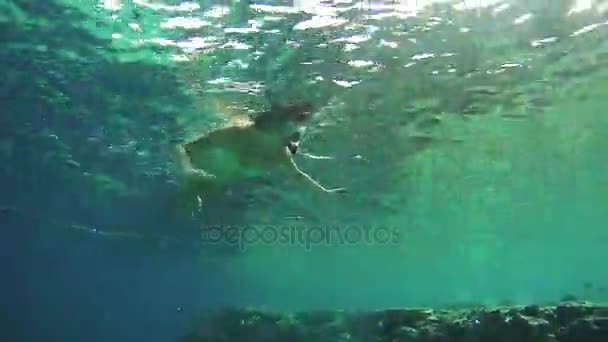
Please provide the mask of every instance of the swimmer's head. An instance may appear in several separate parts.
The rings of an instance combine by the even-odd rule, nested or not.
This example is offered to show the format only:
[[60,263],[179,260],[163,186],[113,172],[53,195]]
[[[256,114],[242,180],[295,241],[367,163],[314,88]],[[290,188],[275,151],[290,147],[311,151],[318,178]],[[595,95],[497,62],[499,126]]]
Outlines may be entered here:
[[299,142],[298,141],[294,142],[295,141],[289,141],[286,146],[290,153],[292,154],[296,154],[298,150],[299,144]]
[[296,154],[298,151],[299,146],[302,139],[306,130],[306,126],[299,126],[288,138],[286,144],[287,147],[292,154]]

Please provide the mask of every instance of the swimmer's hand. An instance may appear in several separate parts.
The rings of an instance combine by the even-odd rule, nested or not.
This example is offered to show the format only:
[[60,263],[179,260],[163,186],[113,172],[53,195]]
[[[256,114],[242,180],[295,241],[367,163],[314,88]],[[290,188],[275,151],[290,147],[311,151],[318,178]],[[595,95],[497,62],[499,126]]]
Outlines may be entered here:
[[347,188],[342,188],[343,187],[339,188],[331,188],[333,189],[322,188],[323,191],[329,193],[345,193],[347,192]]

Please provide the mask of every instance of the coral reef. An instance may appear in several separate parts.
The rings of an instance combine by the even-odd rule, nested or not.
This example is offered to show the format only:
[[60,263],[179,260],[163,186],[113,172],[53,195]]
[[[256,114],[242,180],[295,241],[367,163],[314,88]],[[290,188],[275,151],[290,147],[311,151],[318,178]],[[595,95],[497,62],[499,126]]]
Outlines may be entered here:
[[194,329],[181,340],[185,342],[256,341],[361,341],[418,342],[491,342],[511,341],[526,342],[571,342],[580,341],[593,342],[608,341],[608,306],[598,305],[585,302],[564,302],[553,306],[540,306],[536,305],[489,308],[483,307],[473,307],[465,309],[444,310],[438,309],[393,309],[370,312],[320,312],[289,314],[270,313],[253,310],[228,310],[209,315],[198,321]]

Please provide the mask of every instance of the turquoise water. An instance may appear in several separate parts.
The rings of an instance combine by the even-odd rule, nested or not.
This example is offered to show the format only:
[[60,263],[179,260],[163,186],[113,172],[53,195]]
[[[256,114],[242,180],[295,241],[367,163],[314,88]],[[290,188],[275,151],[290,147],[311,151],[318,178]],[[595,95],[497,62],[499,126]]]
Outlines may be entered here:
[[[122,0],[29,2],[13,0],[0,2],[3,37],[3,108],[8,108],[0,118],[0,169],[5,191],[0,195],[7,236],[5,252],[10,290],[16,291],[8,319],[59,340],[105,338],[133,340],[176,337],[199,310],[226,305],[253,306],[279,310],[341,309],[554,302],[567,295],[601,303],[608,298],[608,274],[605,270],[608,204],[607,119],[608,59],[608,4],[604,1],[407,1],[391,3],[290,4]],[[311,103],[315,109],[295,160],[298,166],[326,187],[346,187],[347,193],[322,193],[290,168],[270,170],[261,178],[238,180],[216,191],[200,193],[202,206],[183,195],[174,151],[177,144],[260,113],[276,104]],[[57,323],[75,316],[89,317],[78,327]],[[160,320],[165,321],[144,334],[137,332]],[[27,317],[53,317],[33,324]],[[237,146],[254,145],[244,139]]]

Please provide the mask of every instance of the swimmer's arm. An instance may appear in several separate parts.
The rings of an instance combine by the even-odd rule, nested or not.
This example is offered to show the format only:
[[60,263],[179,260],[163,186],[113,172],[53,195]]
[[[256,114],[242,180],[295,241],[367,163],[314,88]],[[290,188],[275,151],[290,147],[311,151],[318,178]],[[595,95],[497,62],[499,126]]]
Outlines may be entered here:
[[299,154],[301,155],[308,158],[313,159],[334,159],[333,157],[327,156],[320,156],[311,154],[309,153],[303,152]]
[[293,151],[289,147],[285,147],[285,152],[292,166],[297,173],[317,188],[326,193],[345,192],[347,188],[327,188],[322,185],[308,174],[300,169],[295,162],[293,158]]
[[316,155],[309,153],[300,151],[299,148],[300,143],[302,142],[305,136],[306,128],[304,127],[300,127],[297,132],[297,136],[298,138],[288,144],[288,146],[290,150],[292,155],[296,153],[297,152],[298,154],[311,159],[333,159],[333,157]]

